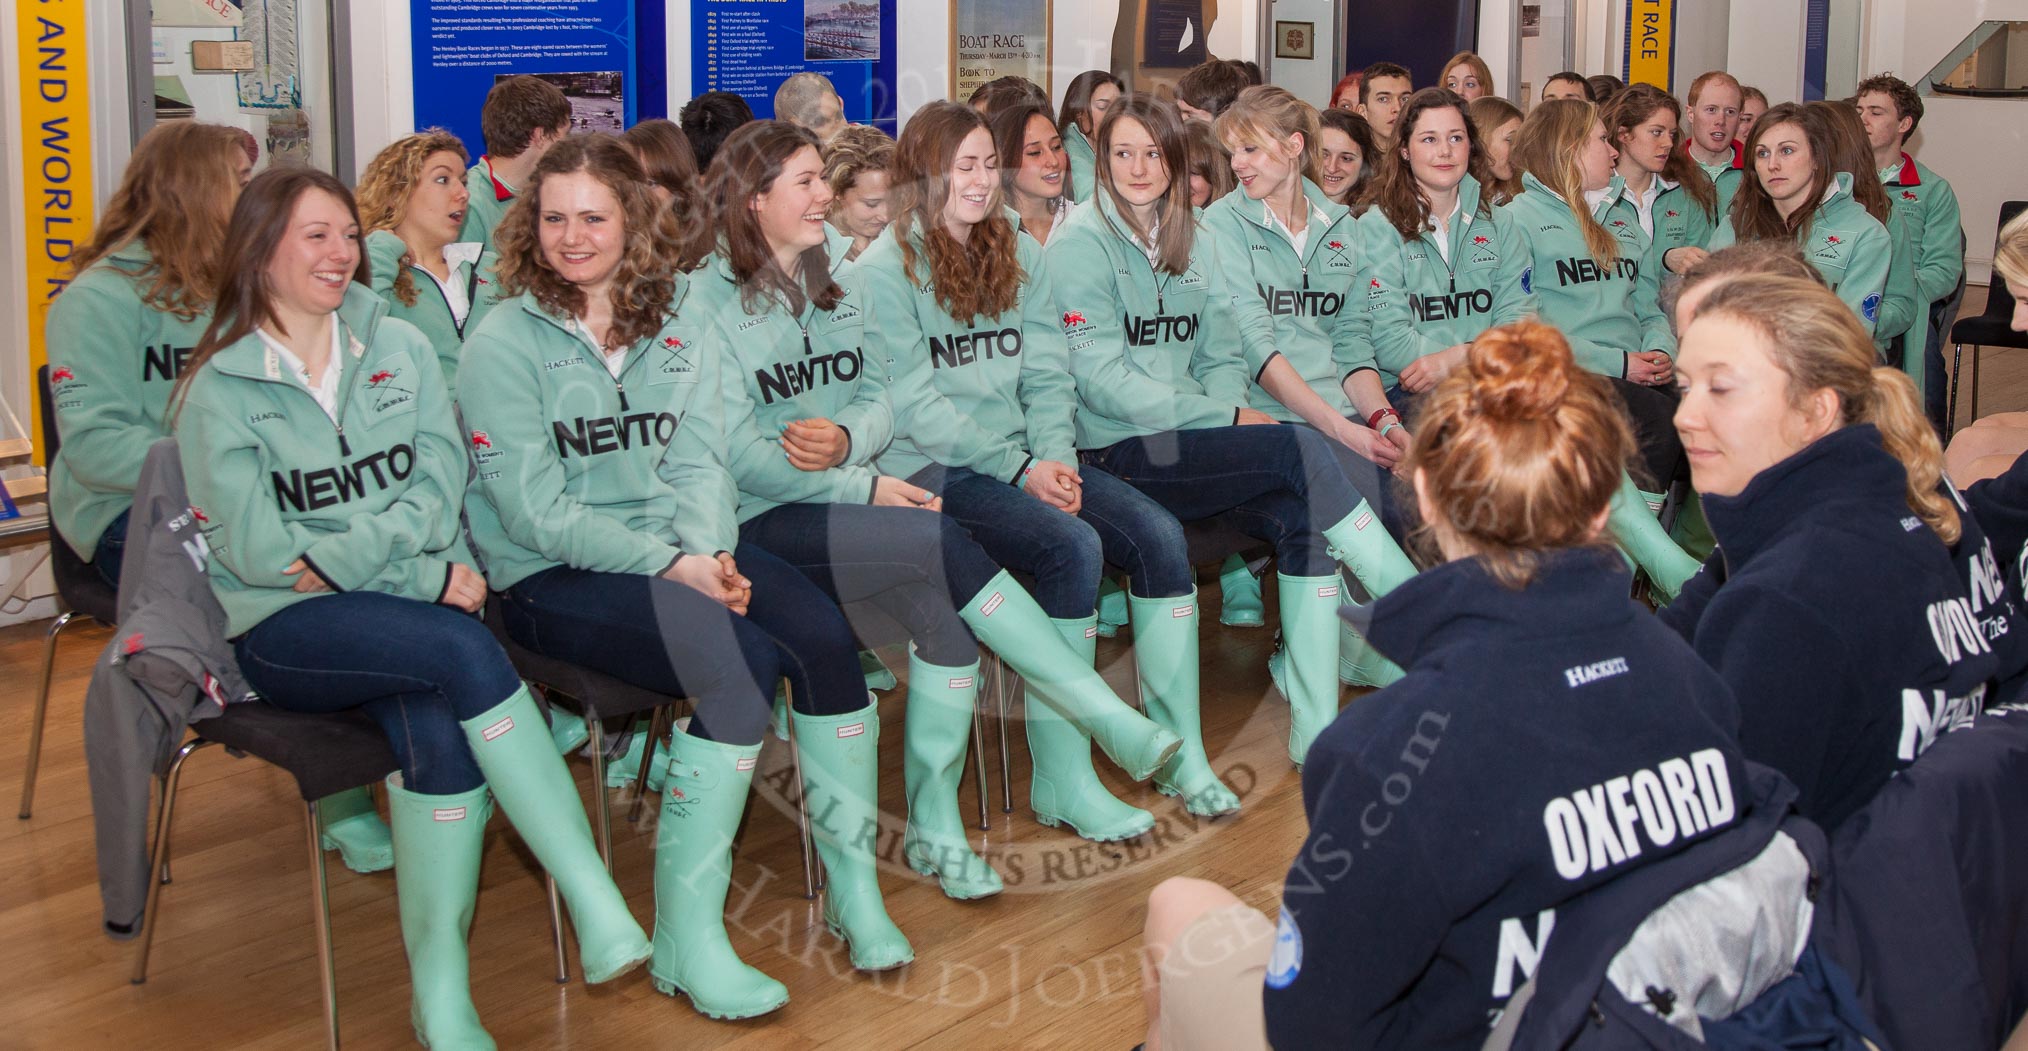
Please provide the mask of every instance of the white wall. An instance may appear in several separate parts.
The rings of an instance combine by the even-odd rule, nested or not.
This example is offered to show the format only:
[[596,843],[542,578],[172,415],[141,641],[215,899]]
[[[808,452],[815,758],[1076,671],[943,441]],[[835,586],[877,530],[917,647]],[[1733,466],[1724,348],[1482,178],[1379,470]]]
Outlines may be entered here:
[[1804,0],[1756,0],[1731,6],[1729,22],[1729,48],[1725,68],[1745,84],[1760,87],[1774,103],[1801,98],[1803,81],[1803,35],[1806,7]]

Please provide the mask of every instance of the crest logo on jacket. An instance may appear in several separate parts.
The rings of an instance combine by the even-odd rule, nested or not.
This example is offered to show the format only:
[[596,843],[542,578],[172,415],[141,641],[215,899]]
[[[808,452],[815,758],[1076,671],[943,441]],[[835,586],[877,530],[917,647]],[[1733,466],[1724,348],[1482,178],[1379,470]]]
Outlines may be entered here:
[[1918,195],[1912,191],[1907,190],[1903,190],[1900,195],[1903,200],[1914,201],[1918,200]]
[[66,366],[58,366],[50,371],[49,380],[52,385],[67,382],[74,381],[76,377],[72,369]]
[[659,368],[665,374],[677,374],[693,372],[696,368],[690,357],[690,345],[678,337],[670,336],[662,339],[661,346],[665,356]]
[[472,430],[471,435],[471,443],[475,449],[492,449],[493,445],[487,432],[482,430]]
[[1354,266],[1353,262],[1348,256],[1349,248],[1347,244],[1340,240],[1330,240],[1324,246],[1330,254],[1326,262],[1327,267],[1342,269],[1348,269]]
[[1083,325],[1088,323],[1086,316],[1082,313],[1077,311],[1067,311],[1062,314],[1062,325],[1067,328]]
[[369,391],[375,396],[374,410],[383,411],[414,399],[414,392],[396,384],[401,376],[401,370],[383,368],[370,373],[366,380]]

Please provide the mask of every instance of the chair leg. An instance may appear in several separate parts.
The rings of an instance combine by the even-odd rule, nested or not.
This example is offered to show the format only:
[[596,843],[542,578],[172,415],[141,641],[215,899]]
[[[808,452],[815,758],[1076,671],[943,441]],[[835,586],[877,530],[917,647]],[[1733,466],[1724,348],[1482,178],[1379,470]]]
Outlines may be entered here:
[[[806,900],[816,901],[818,888],[814,858],[814,845],[805,795],[799,747],[795,727],[795,721],[792,716],[788,721],[789,738],[795,787],[799,840],[804,878]],[[793,704],[793,696],[791,692],[789,701]],[[785,683],[784,690],[792,689]]]
[[1008,737],[1008,725],[1010,718],[1010,674],[1008,668],[996,655],[993,660],[995,675],[995,696],[998,712],[998,738],[1004,814],[1014,813],[1014,806],[1011,783],[1011,754]]
[[1962,366],[1963,344],[1954,344],[1953,360],[1950,372],[1950,384],[1947,402],[1947,413],[1945,441],[1946,445],[1955,429],[1960,372]]
[[1972,359],[1970,395],[1970,416],[1973,421],[1978,420],[1979,388],[1980,367],[1983,347],[1975,344],[1973,348]]
[[605,789],[606,744],[602,723],[589,709],[585,713],[591,751],[592,781],[594,806],[593,827],[601,855],[610,875],[613,869],[611,846],[610,812]]
[[58,636],[76,617],[76,613],[65,611],[55,618],[46,634],[40,683],[33,712],[28,753],[18,817],[23,820],[30,819],[53,672],[53,663]]
[[306,800],[307,833],[316,927],[317,946],[328,1051],[338,1051],[340,1044],[334,957],[330,916],[326,865],[319,832],[318,802]]
[[570,980],[570,975],[564,937],[563,916],[559,892],[554,877],[546,874],[546,880],[556,964],[556,980],[558,984],[567,984]]
[[979,830],[990,831],[989,808],[990,792],[985,751],[984,679],[976,684],[972,725],[972,753],[979,818]]
[[659,706],[651,712],[647,739],[644,745],[642,758],[635,782],[634,795],[629,811],[628,823],[637,823],[644,812],[645,801],[651,794],[650,775],[657,747],[664,734],[673,729],[673,706]]
[[156,874],[166,872],[168,836],[173,817],[173,810],[184,763],[192,753],[211,742],[201,738],[194,738],[180,747],[163,780],[163,795],[151,860],[150,876],[135,964],[130,980],[134,985],[146,982],[148,962],[159,911],[160,888],[166,880]]

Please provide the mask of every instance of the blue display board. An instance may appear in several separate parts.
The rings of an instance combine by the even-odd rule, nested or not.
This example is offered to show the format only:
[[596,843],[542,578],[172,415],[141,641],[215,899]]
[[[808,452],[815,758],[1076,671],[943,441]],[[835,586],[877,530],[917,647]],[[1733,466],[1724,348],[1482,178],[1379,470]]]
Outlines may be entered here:
[[647,58],[661,81],[661,33],[652,41],[640,40],[653,54],[638,54],[633,0],[410,0],[415,127],[443,126],[458,135],[474,158],[486,151],[479,120],[485,97],[498,77],[531,73],[552,80],[572,100],[572,130],[620,131],[634,123],[641,111],[658,116],[665,108],[663,91],[655,90],[647,110],[637,110],[637,101],[645,97],[638,75],[641,59]]
[[1803,100],[1821,100],[1826,97],[1829,24],[1829,0],[1807,0],[1805,16],[1804,47],[1804,77]]
[[690,4],[692,95],[719,89],[744,96],[758,118],[772,117],[772,96],[783,81],[796,73],[813,70],[829,78],[843,101],[846,119],[896,132],[895,64],[896,46],[896,0],[695,0]]

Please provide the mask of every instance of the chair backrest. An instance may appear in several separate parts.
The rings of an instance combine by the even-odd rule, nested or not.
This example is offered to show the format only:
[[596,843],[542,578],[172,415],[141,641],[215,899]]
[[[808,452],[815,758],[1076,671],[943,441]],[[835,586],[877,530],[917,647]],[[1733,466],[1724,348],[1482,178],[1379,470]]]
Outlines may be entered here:
[[[55,526],[53,504],[48,533],[51,573],[60,598],[69,610],[95,613],[112,607],[111,588],[107,587],[95,569],[75,552]],[[61,444],[60,431],[56,424],[49,364],[38,368],[36,388],[40,412],[40,427],[46,463],[53,469]]]
[[[1984,316],[2004,320],[2010,317],[2014,307],[2013,297],[2007,282],[1995,267],[1990,276]],[[2000,211],[1994,243],[1994,253],[1997,258],[2001,232],[2018,216],[2028,209],[2028,201],[2003,201]]]

